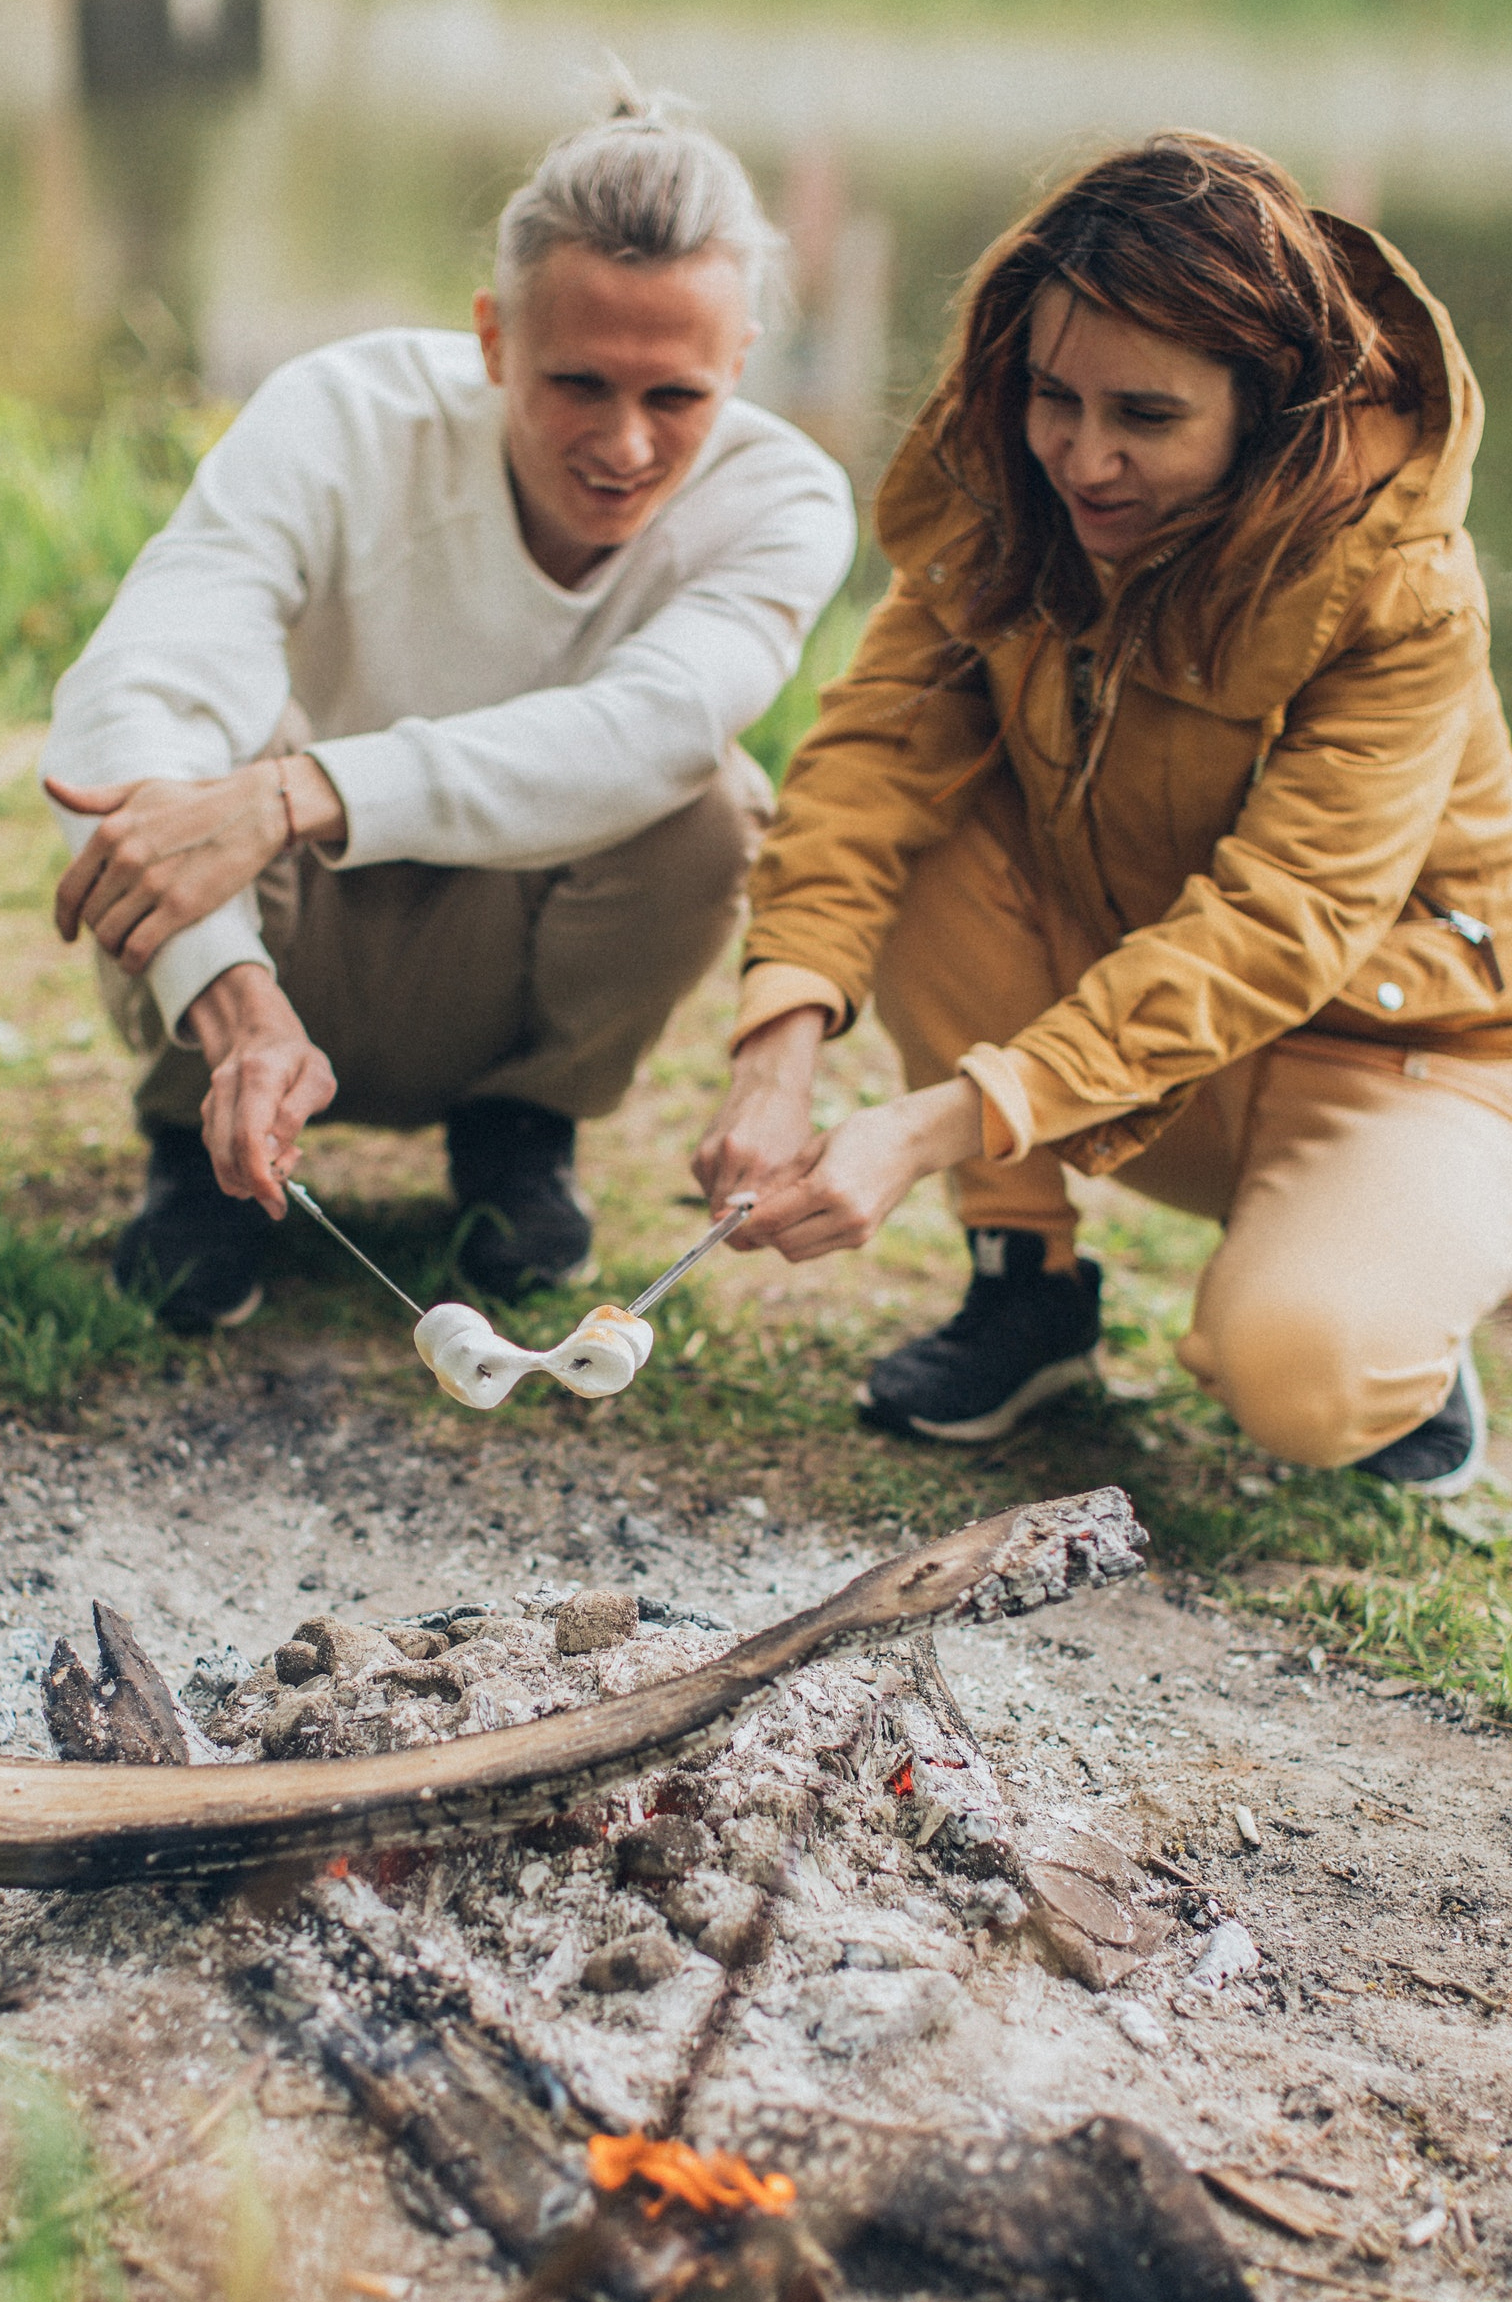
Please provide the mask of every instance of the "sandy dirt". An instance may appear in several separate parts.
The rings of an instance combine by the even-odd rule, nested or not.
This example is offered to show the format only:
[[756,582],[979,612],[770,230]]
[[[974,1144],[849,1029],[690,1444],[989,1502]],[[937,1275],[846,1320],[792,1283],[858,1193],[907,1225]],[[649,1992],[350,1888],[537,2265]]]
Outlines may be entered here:
[[[971,1991],[1020,2042],[1004,2072],[1005,2108],[1048,2128],[1114,2108],[1159,2129],[1198,2167],[1240,2169],[1321,2228],[1307,2242],[1222,2208],[1244,2257],[1339,2279],[1337,2290],[1269,2276],[1259,2290],[1457,2295],[1512,2285],[1512,2014],[1491,2009],[1512,1983],[1512,1811],[1505,1739],[1290,1647],[1267,1624],[1190,1597],[1152,1572],[1140,1582],[1013,1624],[941,1635],[941,1664],[1009,1791],[1020,1782],[1165,1868],[1175,1931],[1151,1965],[1101,2000],[1001,1946],[982,1949]],[[806,1520],[782,1495],[728,1494],[695,1465],[617,1446],[610,1432],[519,1440],[502,1417],[426,1430],[357,1407],[339,1359],[314,1357],[132,1410],[101,1440],[0,1433],[10,1577],[0,1638],[1,1698],[17,1712],[9,1753],[44,1752],[35,1672],[59,1632],[91,1654],[88,1601],[99,1595],[123,1611],[173,1684],[226,1641],[258,1659],[314,1610],[360,1621],[467,1599],[504,1599],[548,1576],[709,1606],[747,1630],[828,1592],[874,1556],[864,1530]],[[123,1889],[93,1897],[0,1895],[0,2054],[24,2054],[65,2080],[109,2167],[127,2175],[173,2143],[240,2077],[245,2092],[211,2135],[137,2189],[126,2212],[143,2292],[319,2295],[380,2291],[383,2277],[443,2298],[501,2291],[507,2280],[476,2232],[422,2227],[389,2155],[311,2072],[278,2056],[260,2072],[266,2040],[226,1974],[248,1906],[220,1891]],[[1259,1969],[1212,1997],[1187,1985],[1200,1945],[1220,1917],[1240,1919],[1262,1954]],[[1244,1845],[1234,1808],[1251,1814],[1260,1845]]]

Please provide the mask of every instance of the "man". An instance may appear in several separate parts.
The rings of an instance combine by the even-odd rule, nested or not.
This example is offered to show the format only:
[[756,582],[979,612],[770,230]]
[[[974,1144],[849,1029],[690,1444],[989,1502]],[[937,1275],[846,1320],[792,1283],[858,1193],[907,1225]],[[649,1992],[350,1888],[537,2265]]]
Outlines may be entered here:
[[274,374],[207,458],[170,526],[147,546],[80,661],[60,683],[43,772],[79,852],[57,890],[61,933],[94,931],[112,1014],[150,1058],[136,1104],[151,1147],[146,1204],[122,1236],[115,1269],[123,1285],[170,1287],[163,1316],[182,1332],[235,1321],[257,1305],[259,1261],[304,1124],[317,1115],[399,1127],[445,1119],[453,1186],[469,1211],[461,1268],[474,1287],[508,1298],[582,1268],[591,1236],[572,1171],[575,1120],[612,1111],[671,1010],[722,949],[768,801],[763,777],[733,739],[767,707],[851,559],[855,524],[844,474],[787,424],[735,399],[762,267],[775,239],[736,160],[711,138],[638,103],[557,145],[502,215],[495,287],[474,299],[475,336],[398,329],[331,346]]

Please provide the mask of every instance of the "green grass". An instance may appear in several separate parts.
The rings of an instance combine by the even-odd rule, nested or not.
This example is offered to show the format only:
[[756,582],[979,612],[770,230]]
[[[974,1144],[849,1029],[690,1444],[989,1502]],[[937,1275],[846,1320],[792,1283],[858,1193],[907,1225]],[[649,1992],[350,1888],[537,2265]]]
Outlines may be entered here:
[[84,2128],[56,2082],[12,2056],[0,2057],[0,2302],[114,2302],[127,2291],[100,2212],[97,2172]]
[[225,422],[224,410],[178,408],[165,401],[123,401],[90,426],[76,425],[27,401],[0,398],[0,722],[41,718],[48,709],[52,686],[89,637],[137,552],[172,512],[203,450]]
[[0,1398],[29,1409],[70,1415],[94,1390],[100,1373],[158,1374],[168,1356],[168,1342],[144,1303],[115,1294],[99,1260],[81,1254],[66,1225],[20,1225],[0,1215]]

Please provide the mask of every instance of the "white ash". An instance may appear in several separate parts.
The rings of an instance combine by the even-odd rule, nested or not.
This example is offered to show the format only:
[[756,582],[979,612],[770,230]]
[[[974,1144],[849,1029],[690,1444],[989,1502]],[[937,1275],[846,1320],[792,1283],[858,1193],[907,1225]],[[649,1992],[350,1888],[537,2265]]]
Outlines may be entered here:
[[[1149,1882],[1129,1855],[1056,1811],[1011,1805],[923,1641],[806,1667],[716,1749],[541,1824],[414,1867],[361,1864],[318,1890],[322,1922],[333,1939],[355,1942],[377,2004],[397,1971],[426,1973],[613,2127],[695,2116],[691,2071],[731,2133],[780,2105],[824,2105],[839,2091],[863,2107],[876,2089],[965,2091],[986,2118],[996,2097],[992,1969],[1004,1959],[1065,1965],[1068,1941],[1116,1981],[1165,1933]],[[358,1628],[307,1616],[266,1665],[235,1686],[205,1725],[227,1758],[361,1755],[447,1739],[586,1705],[700,1666],[728,1649],[732,1635],[604,1604],[605,1594],[549,1588],[528,1595],[522,1615],[436,1615]],[[584,1619],[629,1633],[589,1651],[562,1651],[561,1627]],[[381,1878],[397,1909],[358,1874]]]

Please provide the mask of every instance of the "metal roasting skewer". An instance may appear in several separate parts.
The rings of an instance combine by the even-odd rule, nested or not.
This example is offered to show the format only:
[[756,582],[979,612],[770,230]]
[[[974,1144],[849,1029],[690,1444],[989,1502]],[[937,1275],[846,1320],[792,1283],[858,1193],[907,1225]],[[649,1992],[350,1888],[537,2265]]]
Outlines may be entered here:
[[[631,1316],[639,1316],[656,1304],[684,1274],[747,1219],[755,1204],[755,1194],[738,1194],[732,1199],[731,1210],[626,1308]],[[417,1321],[425,1315],[417,1304],[335,1225],[303,1185],[291,1179],[284,1181],[285,1191],[415,1315]]]
[[329,1218],[304,1186],[286,1178],[283,1189],[311,1216],[337,1240],[408,1308],[418,1320],[425,1315],[407,1294],[357,1247]]
[[659,1301],[686,1272],[747,1219],[755,1206],[755,1194],[732,1195],[731,1211],[719,1220],[701,1239],[626,1307],[630,1316],[642,1315]]

